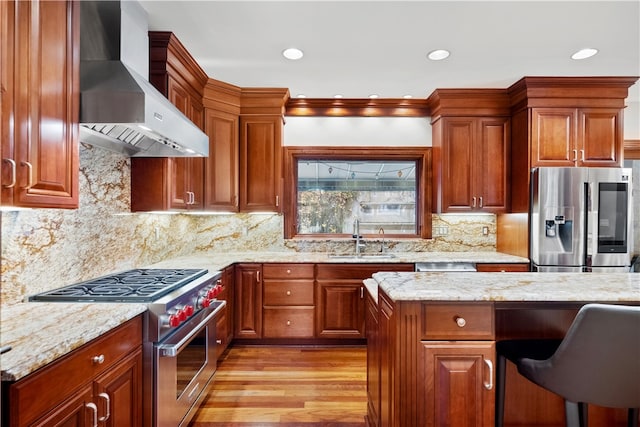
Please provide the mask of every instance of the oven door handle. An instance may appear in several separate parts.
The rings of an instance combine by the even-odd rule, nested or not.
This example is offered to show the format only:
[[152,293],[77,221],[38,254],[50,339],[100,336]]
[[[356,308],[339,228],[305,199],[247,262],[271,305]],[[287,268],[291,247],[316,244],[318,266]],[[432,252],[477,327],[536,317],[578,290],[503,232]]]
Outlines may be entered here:
[[195,327],[185,336],[175,343],[172,343],[170,338],[168,342],[158,345],[159,355],[163,357],[175,357],[179,354],[183,347],[187,345],[191,339],[203,329],[224,306],[227,302],[223,301],[223,303],[217,307],[209,314]]

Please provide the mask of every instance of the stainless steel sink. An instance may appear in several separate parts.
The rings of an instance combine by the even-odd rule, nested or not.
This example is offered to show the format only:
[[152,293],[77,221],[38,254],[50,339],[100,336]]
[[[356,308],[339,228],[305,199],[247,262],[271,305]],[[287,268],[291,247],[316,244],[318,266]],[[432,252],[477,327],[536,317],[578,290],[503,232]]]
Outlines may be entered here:
[[339,259],[352,260],[350,259],[356,260],[361,259],[359,260],[382,259],[391,259],[395,258],[395,254],[362,254],[358,255],[352,254],[330,254],[327,256],[331,259]]

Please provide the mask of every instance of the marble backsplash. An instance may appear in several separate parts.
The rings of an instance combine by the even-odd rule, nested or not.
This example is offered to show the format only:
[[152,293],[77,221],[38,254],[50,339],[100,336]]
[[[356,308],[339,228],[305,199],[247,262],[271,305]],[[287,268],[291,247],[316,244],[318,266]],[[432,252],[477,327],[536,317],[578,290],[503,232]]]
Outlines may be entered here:
[[[118,271],[145,266],[169,258],[191,254],[213,252],[279,251],[309,251],[346,253],[353,250],[353,240],[284,240],[282,216],[274,214],[242,214],[210,215],[130,213],[130,160],[119,154],[88,146],[80,145],[80,207],[76,210],[37,209],[1,212],[0,305],[10,305],[23,301],[25,296]],[[495,215],[434,215],[433,224],[436,236],[431,240],[412,239],[386,241],[387,250],[392,252],[421,251],[495,251]],[[368,240],[365,252],[379,250],[381,242]],[[488,228],[488,235],[482,235],[483,226]]]

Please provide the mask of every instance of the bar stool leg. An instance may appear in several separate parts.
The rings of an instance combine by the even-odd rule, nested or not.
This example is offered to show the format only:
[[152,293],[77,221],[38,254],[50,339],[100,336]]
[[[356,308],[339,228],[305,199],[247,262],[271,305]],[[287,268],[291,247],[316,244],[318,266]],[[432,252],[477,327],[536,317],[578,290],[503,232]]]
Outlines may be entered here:
[[639,408],[629,408],[628,411],[628,427],[638,427],[638,419],[640,412]]
[[565,399],[565,409],[566,427],[588,427],[588,421],[587,417],[588,411],[588,405],[584,403],[576,403]]

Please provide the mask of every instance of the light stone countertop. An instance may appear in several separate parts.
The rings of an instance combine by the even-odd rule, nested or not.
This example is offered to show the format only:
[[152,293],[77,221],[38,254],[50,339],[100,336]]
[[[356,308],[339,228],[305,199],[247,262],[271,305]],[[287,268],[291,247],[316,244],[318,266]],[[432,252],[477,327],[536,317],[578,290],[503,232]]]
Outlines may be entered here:
[[377,258],[373,256],[358,258],[354,257],[344,258],[332,258],[329,253],[317,252],[239,252],[212,254],[199,254],[169,259],[149,266],[153,268],[207,268],[211,271],[219,270],[238,262],[257,263],[280,262],[303,263],[333,263],[337,264],[360,263],[382,263],[386,264],[426,262],[460,262],[483,263],[528,263],[530,259],[492,251],[478,251],[476,252],[391,252],[394,258]]
[[472,272],[468,273],[400,272],[381,272],[373,275],[380,288],[394,301],[487,301],[520,302],[640,302],[640,273],[612,273],[608,274],[590,273],[488,273]]
[[0,356],[1,381],[15,381],[81,346],[146,311],[147,307],[143,304],[119,303],[66,303],[27,302],[2,308],[0,318],[0,338],[2,346],[8,345],[13,348]]
[[[146,304],[118,303],[87,303],[25,302],[19,304],[1,307],[0,328],[0,346],[10,345],[13,349],[0,356],[0,371],[2,380],[14,381],[19,379],[116,327],[146,310]],[[394,253],[394,258],[330,258],[328,253],[268,252],[246,252],[211,254],[187,256],[165,260],[145,267],[150,268],[205,268],[213,272],[239,262],[256,263],[281,262],[302,263],[375,263],[388,264],[432,261],[451,262],[517,263],[528,262],[528,259],[490,251],[483,252],[430,252]],[[373,286],[372,290],[377,292],[377,288]]]

